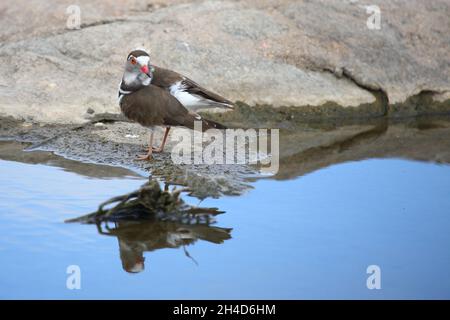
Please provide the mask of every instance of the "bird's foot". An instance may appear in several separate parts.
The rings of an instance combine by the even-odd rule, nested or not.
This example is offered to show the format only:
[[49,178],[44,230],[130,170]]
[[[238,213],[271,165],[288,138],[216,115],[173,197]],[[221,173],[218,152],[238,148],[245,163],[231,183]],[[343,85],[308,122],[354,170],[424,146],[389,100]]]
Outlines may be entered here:
[[152,152],[155,153],[161,153],[163,152],[163,148],[159,147],[152,147]]
[[139,155],[134,159],[137,161],[151,161],[153,159],[152,154],[147,154],[145,155]]
[[[152,152],[155,153],[161,153],[163,152],[163,148],[159,147],[152,147]],[[149,147],[145,147],[144,150],[144,151],[149,152],[150,150],[150,148]]]

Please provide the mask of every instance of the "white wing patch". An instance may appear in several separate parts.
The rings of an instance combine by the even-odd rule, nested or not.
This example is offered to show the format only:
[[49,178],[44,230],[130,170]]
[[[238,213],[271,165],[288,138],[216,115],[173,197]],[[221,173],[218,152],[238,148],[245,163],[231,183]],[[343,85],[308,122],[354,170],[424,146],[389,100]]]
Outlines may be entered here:
[[185,108],[192,111],[196,111],[201,109],[214,107],[223,108],[229,108],[233,109],[233,105],[231,104],[220,102],[215,101],[196,94],[192,94],[186,91],[187,87],[183,82],[185,79],[184,77],[183,80],[177,82],[170,86],[169,89],[170,94],[176,98]]
[[180,81],[170,86],[170,94],[172,95],[184,106],[189,109],[190,108],[196,107],[204,105],[207,105],[207,102],[203,99],[200,98],[185,91],[185,87],[183,86],[182,81]]

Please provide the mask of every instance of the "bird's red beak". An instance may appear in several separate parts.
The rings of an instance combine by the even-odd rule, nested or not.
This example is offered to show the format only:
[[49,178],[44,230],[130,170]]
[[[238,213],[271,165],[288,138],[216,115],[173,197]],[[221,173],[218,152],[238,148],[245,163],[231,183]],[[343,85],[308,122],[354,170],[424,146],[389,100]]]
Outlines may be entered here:
[[149,73],[149,69],[147,65],[145,65],[140,68],[140,69],[143,73],[148,74]]

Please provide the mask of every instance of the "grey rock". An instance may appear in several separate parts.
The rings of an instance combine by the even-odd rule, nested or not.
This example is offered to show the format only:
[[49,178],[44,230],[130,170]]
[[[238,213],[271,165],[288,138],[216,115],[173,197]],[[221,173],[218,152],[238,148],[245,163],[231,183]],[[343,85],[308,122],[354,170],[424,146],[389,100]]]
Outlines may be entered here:
[[[337,75],[345,74],[359,84],[372,89],[381,89],[387,94],[390,103],[400,103],[412,96],[428,90],[442,93],[449,90],[450,62],[448,55],[450,47],[450,2],[445,0],[439,1],[396,1],[381,0],[377,1],[304,1],[282,4],[278,9],[289,19],[296,24],[298,31],[296,38],[301,41],[290,43],[292,52],[298,52],[288,56],[287,60],[300,68],[309,67],[331,70]],[[366,24],[367,18],[366,8],[374,3],[379,7],[381,15],[381,30],[370,30]]]
[[[124,58],[131,49],[142,46],[150,49],[153,63],[176,70],[234,101],[240,100],[250,105],[295,106],[319,106],[331,101],[347,108],[375,102],[375,97],[369,90],[380,90],[386,93],[390,103],[404,102],[408,97],[424,91],[433,91],[441,101],[450,90],[450,63],[447,55],[450,50],[450,3],[445,0],[427,2],[418,0],[380,1],[249,1],[199,1],[188,3],[181,1],[156,2],[138,1],[79,1],[82,22],[80,30],[68,30],[66,24],[67,16],[65,10],[73,1],[17,1],[0,3],[0,115],[45,122],[85,122],[85,109],[89,107],[97,113],[119,113],[116,98]],[[381,8],[381,30],[369,30],[366,25],[367,18],[366,7],[374,2]]]

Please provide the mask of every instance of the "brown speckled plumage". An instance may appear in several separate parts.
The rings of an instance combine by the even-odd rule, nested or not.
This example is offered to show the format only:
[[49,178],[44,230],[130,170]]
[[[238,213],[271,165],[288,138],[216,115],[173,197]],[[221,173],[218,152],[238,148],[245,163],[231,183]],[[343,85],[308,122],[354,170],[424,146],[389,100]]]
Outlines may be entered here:
[[232,102],[217,94],[211,91],[206,89],[187,77],[185,77],[174,71],[158,67],[153,65],[153,75],[152,84],[154,85],[170,91],[170,87],[176,83],[180,82],[185,91],[191,94],[202,98],[211,103],[211,107],[215,105],[215,103],[226,105],[231,108],[234,104]]
[[120,107],[124,115],[128,118],[144,126],[148,127],[160,125],[171,126],[184,126],[191,129],[194,129],[194,121],[202,121],[202,127],[204,131],[211,128],[224,129],[225,127],[215,122],[204,119],[198,115],[187,110],[178,100],[165,90],[151,84],[143,87],[136,91],[123,96],[120,103]]

